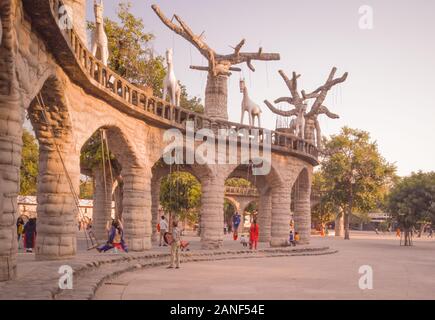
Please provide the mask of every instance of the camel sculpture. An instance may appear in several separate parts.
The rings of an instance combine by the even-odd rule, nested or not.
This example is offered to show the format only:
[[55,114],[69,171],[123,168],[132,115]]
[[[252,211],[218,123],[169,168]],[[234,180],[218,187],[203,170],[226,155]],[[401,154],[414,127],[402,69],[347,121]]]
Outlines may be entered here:
[[100,3],[98,4],[97,0],[94,0],[95,25],[95,29],[93,32],[92,36],[91,49],[92,53],[97,59],[101,60],[104,65],[107,66],[109,56],[108,41],[107,36],[104,29],[104,16],[103,18],[104,7],[103,0],[100,0]]
[[167,73],[164,79],[163,86],[163,100],[166,100],[166,95],[169,93],[170,103],[178,107],[180,104],[181,88],[175,76],[173,68],[173,53],[172,49],[168,49],[166,52],[167,69]]
[[243,121],[245,112],[248,112],[249,124],[250,126],[254,126],[255,118],[256,117],[258,121],[258,127],[261,127],[260,116],[262,112],[260,107],[254,102],[249,97],[247,88],[243,79],[241,79],[240,82],[240,92],[243,93],[243,98],[241,106],[242,111],[241,114],[241,124],[243,124]]

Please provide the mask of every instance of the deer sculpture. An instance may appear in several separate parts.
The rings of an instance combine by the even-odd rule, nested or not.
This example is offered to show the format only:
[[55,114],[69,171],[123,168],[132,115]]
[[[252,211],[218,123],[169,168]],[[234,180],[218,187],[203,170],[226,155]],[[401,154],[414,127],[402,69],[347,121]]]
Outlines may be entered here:
[[256,116],[258,123],[258,127],[261,127],[261,123],[260,116],[262,112],[260,107],[254,102],[249,98],[247,87],[246,87],[244,79],[240,79],[240,92],[243,93],[243,98],[241,106],[242,111],[241,116],[241,124],[243,124],[244,116],[245,112],[248,112],[249,122],[249,126],[254,126],[255,118]]
[[180,106],[181,88],[175,76],[175,73],[173,67],[173,53],[172,49],[168,49],[166,52],[167,69],[167,73],[164,79],[163,86],[163,100],[166,100],[167,93],[168,95],[169,93],[170,103],[176,106]]
[[95,25],[95,29],[93,32],[92,36],[91,49],[92,53],[97,59],[101,60],[104,65],[107,66],[109,56],[108,41],[107,36],[104,29],[104,16],[103,18],[104,7],[103,0],[100,0],[100,4],[96,1],[98,0],[94,0]]

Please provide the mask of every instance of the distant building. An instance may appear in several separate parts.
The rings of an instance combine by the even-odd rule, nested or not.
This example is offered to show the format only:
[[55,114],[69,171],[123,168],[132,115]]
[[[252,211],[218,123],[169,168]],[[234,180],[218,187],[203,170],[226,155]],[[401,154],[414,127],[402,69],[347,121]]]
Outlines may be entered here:
[[[36,209],[37,205],[36,196],[18,196],[18,202],[19,214],[27,216],[29,218],[33,218],[37,217],[37,213]],[[79,207],[82,213],[87,217],[93,219],[93,200],[83,199],[79,199]],[[115,213],[115,204],[116,203],[112,202],[112,217]]]

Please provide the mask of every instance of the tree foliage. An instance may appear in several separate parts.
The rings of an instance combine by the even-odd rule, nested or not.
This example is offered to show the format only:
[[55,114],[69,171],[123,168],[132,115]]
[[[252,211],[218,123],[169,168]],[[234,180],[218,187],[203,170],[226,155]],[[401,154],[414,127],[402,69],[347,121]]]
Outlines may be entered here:
[[200,205],[201,195],[201,185],[196,178],[189,173],[179,171],[181,172],[174,172],[163,178],[160,187],[160,203],[164,210],[175,215],[182,220],[186,218],[189,220],[193,220],[192,215],[197,216],[197,212]]
[[22,152],[22,157],[20,169],[20,195],[36,195],[37,189],[38,164],[39,158],[39,151],[37,142],[34,136],[26,129],[24,128],[22,138],[23,145]]
[[365,213],[382,205],[386,198],[389,189],[392,185],[395,179],[395,166],[387,162],[381,155],[378,150],[376,142],[371,141],[369,133],[361,130],[344,127],[339,135],[334,135],[325,141],[325,155],[321,162],[320,174],[322,178],[321,185],[325,188],[324,193],[326,209],[330,210],[334,207],[342,209],[345,214],[345,218],[346,238],[348,238],[349,220],[351,214]]
[[388,208],[393,218],[398,224],[401,229],[405,231],[405,245],[411,245],[411,230],[419,224],[425,225],[435,222],[435,172],[424,173],[419,171],[408,177],[402,178],[392,189],[388,199]]

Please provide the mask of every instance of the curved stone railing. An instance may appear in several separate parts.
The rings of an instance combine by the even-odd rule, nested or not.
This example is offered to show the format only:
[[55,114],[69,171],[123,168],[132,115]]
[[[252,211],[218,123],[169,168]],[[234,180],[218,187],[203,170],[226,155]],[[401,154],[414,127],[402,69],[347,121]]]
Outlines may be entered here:
[[256,197],[259,196],[257,189],[252,187],[241,187],[225,186],[225,194],[230,195],[250,196]]
[[162,127],[176,127],[184,131],[186,121],[193,121],[196,129],[209,128],[214,130],[221,129],[246,130],[249,135],[258,137],[260,145],[266,138],[270,138],[273,151],[293,154],[309,162],[314,165],[318,164],[318,150],[313,144],[296,136],[286,133],[272,131],[262,128],[255,128],[237,123],[214,120],[184,108],[174,106],[158,97],[151,95],[120,76],[92,55],[73,28],[60,28],[60,9],[63,5],[62,0],[23,0],[24,6],[28,14],[33,18],[32,23],[45,38],[50,47],[55,48],[53,53],[58,62],[70,77],[72,81],[79,84],[87,92],[102,99],[121,111],[132,116]]

